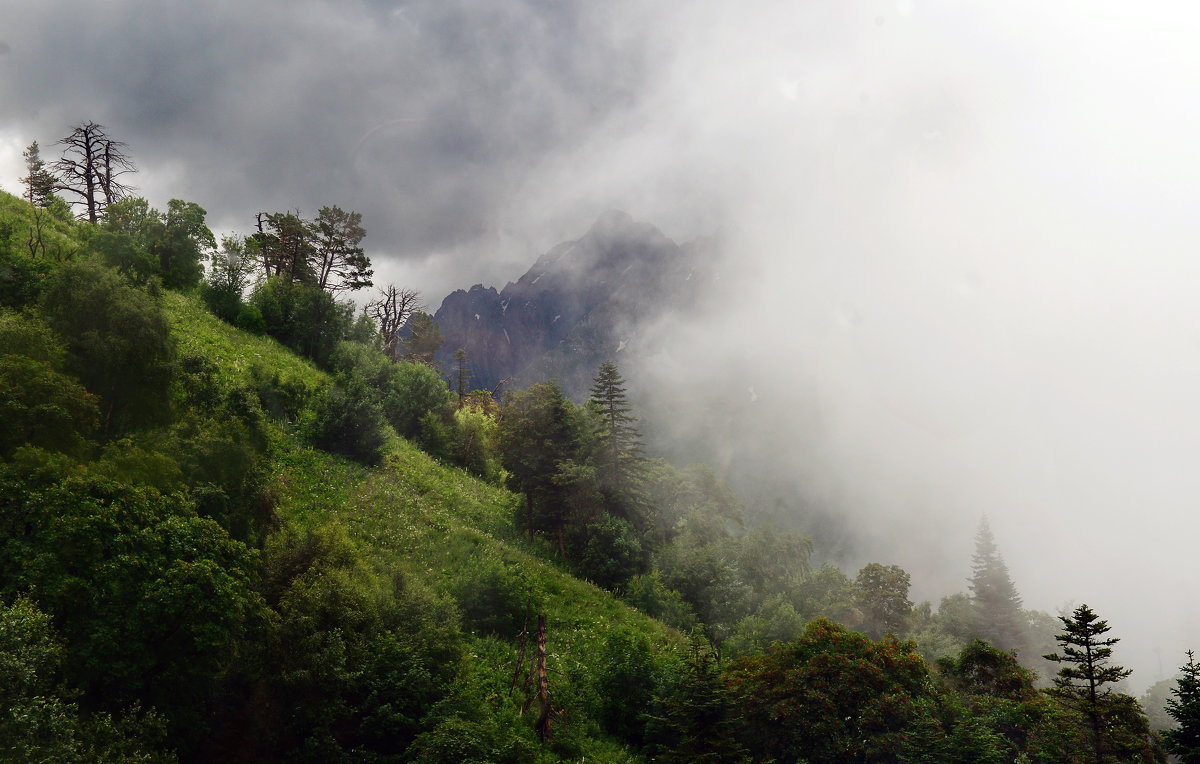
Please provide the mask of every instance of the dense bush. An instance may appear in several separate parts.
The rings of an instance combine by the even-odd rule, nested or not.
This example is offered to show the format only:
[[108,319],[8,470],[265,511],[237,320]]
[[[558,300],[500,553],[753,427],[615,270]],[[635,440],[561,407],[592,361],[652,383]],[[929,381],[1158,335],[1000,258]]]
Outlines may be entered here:
[[285,278],[273,277],[259,284],[252,293],[248,303],[259,312],[265,332],[279,341],[322,366],[327,364],[338,343],[347,336],[353,325],[353,306],[347,303],[340,303],[329,293],[313,285],[293,282]]
[[169,415],[168,386],[172,376],[175,349],[169,325],[159,303],[149,292],[131,285],[112,269],[91,262],[73,262],[62,266],[51,278],[41,302],[46,320],[66,342],[69,352],[67,370],[77,375],[87,388],[102,399],[102,422],[105,433],[125,432],[136,427],[165,421]]
[[382,458],[389,430],[383,411],[374,392],[359,378],[344,378],[318,395],[313,405],[313,419],[310,426],[310,436],[314,444],[323,449],[346,456],[366,464],[377,464]]

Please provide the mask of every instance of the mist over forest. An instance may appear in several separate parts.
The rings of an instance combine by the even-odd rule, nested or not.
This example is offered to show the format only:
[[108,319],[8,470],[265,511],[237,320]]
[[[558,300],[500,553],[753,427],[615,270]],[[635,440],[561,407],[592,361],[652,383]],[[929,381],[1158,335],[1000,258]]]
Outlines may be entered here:
[[[977,586],[983,518],[1021,603],[1042,630],[1016,652],[1044,687],[1057,671],[1033,653],[1056,650],[1051,631],[1085,603],[1112,627],[1124,691],[1135,697],[1176,674],[1200,633],[1189,593],[1200,587],[1200,513],[1200,261],[1192,251],[1200,229],[1190,196],[1199,174],[1199,13],[1178,4],[881,1],[739,4],[326,0],[170,5],[120,0],[29,4],[0,0],[0,188],[15,197],[0,208],[1,251],[42,262],[0,295],[12,337],[42,336],[15,318],[23,309],[55,334],[41,362],[80,408],[63,462],[4,455],[13,485],[98,475],[144,490],[174,496],[170,517],[207,512],[199,485],[223,485],[222,533],[221,566],[286,570],[295,548],[350,559],[319,500],[286,493],[300,462],[328,452],[367,469],[466,470],[489,508],[525,497],[510,527],[453,520],[600,587],[675,631],[646,633],[655,650],[700,628],[723,661],[765,655],[785,599],[798,628],[823,617],[877,640],[892,629],[932,665],[970,642],[948,615]],[[122,273],[111,292],[150,315],[134,293],[168,296],[158,412],[123,411],[116,386],[90,375],[85,344],[60,301],[86,279],[88,257]],[[90,223],[68,191],[39,256],[30,237],[28,146],[36,139],[50,168],[75,125],[101,124],[133,157],[128,193]],[[603,461],[615,424],[589,421],[600,361],[615,362],[651,471],[653,513],[620,492],[622,456]],[[434,623],[445,606],[463,620],[462,650],[502,653],[493,642],[531,626],[470,609],[484,583],[419,583],[373,618],[384,625],[409,606]],[[235,410],[238,387],[253,388],[262,421],[239,413],[247,482],[234,491],[208,465],[149,466],[159,452],[218,440],[213,422]],[[284,255],[295,229],[313,237],[362,225],[360,288],[335,276],[302,298],[317,279]],[[95,696],[118,728],[132,698],[154,705],[133,678],[96,678],[72,662],[71,632],[50,602],[31,595],[68,648],[63,682]],[[271,337],[312,365],[269,381],[248,375],[246,338],[215,354],[202,309],[258,339]],[[257,675],[222,665],[223,690],[161,722],[169,738],[185,719],[206,719],[232,736]],[[895,567],[911,579],[903,630],[868,614],[860,571]],[[563,461],[520,461],[516,420],[538,429],[551,409],[563,417]],[[740,570],[744,595],[691,592],[686,566],[708,553]],[[391,549],[374,526],[357,536],[353,578],[398,548],[434,567],[447,561],[416,541]],[[414,291],[421,318],[389,333],[371,303],[386,284]],[[593,708],[596,677],[578,701],[618,745],[654,760],[654,730],[632,733]],[[379,443],[347,446],[342,429],[359,395],[381,408]],[[468,347],[478,369],[494,360],[493,398],[469,400],[453,351]],[[687,617],[633,602],[629,581],[646,577],[691,609]],[[355,468],[331,462],[351,504],[380,486]],[[5,608],[39,587],[0,559]],[[193,375],[214,374],[223,403],[197,402],[179,391]],[[245,595],[287,619],[283,578]],[[241,257],[249,265],[218,306],[214,277]],[[845,590],[815,604],[822,565],[842,572]],[[410,712],[413,740],[446,721]],[[804,571],[746,572],[801,555]],[[800,545],[752,550],[759,531]],[[540,577],[497,551],[496,570]],[[639,544],[622,568],[614,566],[628,530]],[[257,645],[259,627],[241,624],[227,636]],[[252,515],[273,495],[281,525]],[[437,317],[445,344],[420,349]],[[748,662],[721,681],[754,681]],[[561,402],[540,385],[554,377],[566,394]],[[382,572],[361,591],[386,589]]]

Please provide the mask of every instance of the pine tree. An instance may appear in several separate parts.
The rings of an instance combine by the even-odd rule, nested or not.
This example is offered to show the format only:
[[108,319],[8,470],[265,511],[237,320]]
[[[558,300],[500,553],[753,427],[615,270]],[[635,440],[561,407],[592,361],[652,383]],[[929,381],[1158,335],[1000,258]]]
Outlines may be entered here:
[[749,757],[737,739],[738,727],[734,700],[723,685],[720,666],[714,651],[697,629],[691,636],[690,651],[678,684],[664,697],[657,698],[655,704],[659,713],[650,715],[647,726],[648,737],[654,742],[655,761],[724,764],[748,761]]
[[1060,616],[1064,632],[1055,637],[1063,652],[1044,655],[1045,659],[1064,664],[1055,678],[1050,693],[1066,705],[1076,710],[1086,718],[1090,729],[1094,760],[1098,764],[1105,762],[1110,745],[1105,731],[1108,721],[1112,685],[1129,676],[1133,672],[1117,665],[1109,665],[1113,646],[1119,638],[1102,638],[1110,629],[1106,621],[1101,619],[1085,603],[1076,608],[1071,617]]
[[47,206],[56,184],[56,177],[46,169],[46,163],[41,159],[39,145],[35,140],[22,154],[26,165],[27,175],[20,180],[26,185],[26,199],[29,203],[39,207]]
[[640,500],[640,480],[643,468],[643,444],[626,397],[625,383],[615,363],[605,362],[600,365],[591,390],[591,403],[599,418],[596,434],[597,444],[597,465],[602,483],[610,497],[623,509],[618,513],[633,521]]
[[1176,756],[1186,764],[1200,763],[1200,665],[1195,664],[1193,651],[1187,650],[1188,661],[1181,669],[1182,675],[1176,681],[1176,687],[1172,690],[1174,697],[1166,702],[1167,713],[1178,723],[1178,727],[1164,732],[1163,736],[1168,751]]
[[1022,601],[1011,579],[1006,565],[997,548],[986,517],[981,522],[976,539],[976,550],[972,560],[972,576],[969,583],[974,613],[976,635],[1005,651],[1018,651],[1027,644],[1025,619],[1022,610]]

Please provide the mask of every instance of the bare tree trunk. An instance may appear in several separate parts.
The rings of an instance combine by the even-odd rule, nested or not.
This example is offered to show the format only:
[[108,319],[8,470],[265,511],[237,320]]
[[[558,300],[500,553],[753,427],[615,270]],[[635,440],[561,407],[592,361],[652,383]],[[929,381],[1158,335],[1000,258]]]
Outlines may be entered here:
[[546,663],[546,624],[544,615],[539,615],[537,634],[537,662],[538,684],[538,697],[541,711],[538,719],[534,727],[543,743],[551,739],[552,710]]

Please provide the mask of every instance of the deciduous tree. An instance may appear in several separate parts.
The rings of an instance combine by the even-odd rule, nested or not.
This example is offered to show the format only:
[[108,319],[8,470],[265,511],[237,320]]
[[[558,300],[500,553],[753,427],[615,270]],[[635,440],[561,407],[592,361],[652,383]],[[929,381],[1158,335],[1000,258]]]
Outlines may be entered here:
[[856,597],[863,614],[863,631],[876,639],[889,632],[896,634],[903,633],[912,609],[912,603],[909,599],[910,578],[908,573],[896,565],[887,566],[877,563],[869,563],[860,570],[855,583]]

